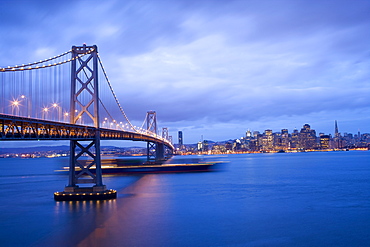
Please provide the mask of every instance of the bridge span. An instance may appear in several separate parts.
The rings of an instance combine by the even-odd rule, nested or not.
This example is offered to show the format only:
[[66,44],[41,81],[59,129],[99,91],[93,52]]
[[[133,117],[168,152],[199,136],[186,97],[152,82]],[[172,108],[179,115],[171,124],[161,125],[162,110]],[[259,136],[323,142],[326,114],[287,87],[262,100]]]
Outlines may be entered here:
[[135,132],[103,128],[96,128],[91,126],[63,123],[54,121],[31,118],[0,114],[0,139],[3,141],[23,141],[32,140],[36,141],[43,140],[73,140],[86,141],[95,139],[97,133],[100,133],[100,140],[126,140],[135,141],[154,142],[165,145],[168,149],[174,149],[173,145],[170,141],[151,132],[144,131],[142,132]]
[[[71,50],[56,56],[37,62],[0,68],[0,141],[70,140],[69,182],[63,192],[54,193],[55,200],[87,200],[116,198],[116,192],[112,190],[107,190],[102,181],[102,175],[100,151],[100,140],[120,140],[141,141],[147,143],[147,161],[158,162],[173,154],[174,150],[167,128],[163,128],[161,137],[157,132],[157,120],[155,111],[148,111],[141,127],[134,126],[129,120],[120,104],[98,54],[97,45],[89,46],[85,44],[81,46],[73,46]],[[80,162],[86,155],[90,158],[92,162]],[[90,171],[95,166],[95,172]],[[107,83],[98,83],[103,80]],[[101,123],[100,119],[104,119]]]

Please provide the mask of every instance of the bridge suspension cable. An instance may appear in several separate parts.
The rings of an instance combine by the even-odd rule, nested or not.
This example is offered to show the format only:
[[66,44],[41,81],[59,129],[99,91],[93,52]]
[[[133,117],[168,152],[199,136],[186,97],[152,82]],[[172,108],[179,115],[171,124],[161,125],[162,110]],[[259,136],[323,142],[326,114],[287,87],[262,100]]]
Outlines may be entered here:
[[70,81],[70,66],[67,66],[68,60],[66,55],[70,54],[70,50],[59,55],[33,63],[11,66],[4,68],[0,68],[0,93],[0,112],[5,114],[49,120],[62,121],[66,118],[65,113],[69,112],[69,105],[67,101],[69,94],[69,90],[65,87],[70,84],[65,82]]
[[29,70],[45,68],[61,65],[67,63],[84,56],[93,52],[93,49],[89,49],[86,53],[81,54],[76,57],[64,60],[59,62],[53,63],[45,64],[41,66],[34,66],[36,65],[45,63],[59,58],[69,54],[71,53],[71,50],[68,51],[56,56],[36,62],[26,64],[11,66],[6,67],[8,68],[0,68],[0,72],[17,71]]
[[[121,113],[124,117],[130,126],[134,131],[138,131],[136,129],[131,123],[125,113],[114,91],[109,79],[105,70],[103,64],[99,55],[98,53],[98,60],[100,64],[102,70],[107,83],[114,98],[119,108]],[[103,107],[106,109],[104,105]]]
[[[20,65],[0,67],[0,87],[0,113],[19,116],[63,122],[69,122],[73,113],[78,120],[75,124],[84,125],[91,125],[88,118],[86,109],[89,110],[90,94],[93,90],[93,85],[89,84],[83,85],[77,84],[81,92],[85,88],[86,92],[77,95],[79,103],[76,106],[75,112],[70,112],[70,89],[68,88],[70,84],[71,67],[66,64],[77,60],[82,69],[78,72],[77,80],[81,82],[90,80],[92,71],[82,66],[82,63],[92,63],[89,59],[85,61],[81,59],[85,56],[90,55],[95,51],[94,46],[89,46],[81,53],[69,57],[67,56],[72,54],[72,49],[59,55],[35,62]],[[100,68],[103,73],[100,73],[101,80],[108,83],[99,83],[99,87],[103,89],[100,94],[97,103],[102,106],[101,111],[106,112],[100,116],[106,115],[104,127],[119,129],[132,132],[141,133],[148,132],[148,129],[144,127],[147,117],[145,118],[142,127],[134,126],[130,121],[120,103],[98,53],[97,52],[98,63]],[[121,115],[122,122],[115,117]],[[153,123],[150,123],[149,129],[151,129]]]

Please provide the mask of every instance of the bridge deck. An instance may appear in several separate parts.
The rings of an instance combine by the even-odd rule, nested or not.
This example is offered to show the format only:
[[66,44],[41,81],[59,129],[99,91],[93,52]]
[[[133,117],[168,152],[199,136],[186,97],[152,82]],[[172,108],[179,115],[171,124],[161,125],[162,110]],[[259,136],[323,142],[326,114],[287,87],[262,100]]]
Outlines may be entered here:
[[86,126],[46,120],[0,114],[0,140],[7,141],[13,141],[20,140],[24,141],[29,140],[94,140],[96,133],[100,133],[101,140],[121,140],[142,141],[146,141],[164,144],[173,150],[173,145],[160,138],[147,134],[125,131],[101,128],[97,129],[91,126]]

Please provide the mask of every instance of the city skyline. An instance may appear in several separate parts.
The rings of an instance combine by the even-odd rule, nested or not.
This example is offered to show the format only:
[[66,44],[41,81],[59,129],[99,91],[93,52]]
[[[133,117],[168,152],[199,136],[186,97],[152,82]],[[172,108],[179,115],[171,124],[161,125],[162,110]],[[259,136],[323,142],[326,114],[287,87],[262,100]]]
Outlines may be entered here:
[[[233,140],[243,138],[247,135],[248,131],[250,133],[256,132],[260,133],[264,133],[266,131],[271,131],[271,133],[279,133],[283,130],[289,132],[287,133],[292,133],[295,131],[299,131],[304,125],[308,125],[312,127],[310,123],[305,123],[298,127],[293,129],[283,128],[279,129],[271,128],[267,128],[262,130],[260,129],[252,130],[254,129],[248,129],[244,132],[244,136],[236,137],[234,136],[227,139],[221,140],[215,140],[204,138],[204,136],[199,137],[199,141],[201,141],[201,139],[218,142],[222,141]],[[328,135],[334,137],[338,135],[342,136],[345,134],[350,134],[357,135],[358,133],[363,134],[369,134],[369,132],[362,132],[358,129],[357,131],[351,132],[344,132],[340,130],[340,124],[336,119],[333,123],[333,130],[330,132],[324,132],[320,130],[316,130],[316,134],[319,135],[319,134]],[[186,140],[186,135],[183,135],[183,131],[179,131],[181,132],[181,141],[182,143],[185,138]],[[191,143],[188,143],[184,142],[184,143],[189,144]],[[180,143],[176,143],[174,144],[178,144]]]
[[[296,130],[300,130],[302,126],[309,123],[301,124],[301,127],[290,129],[284,128],[277,130],[273,128],[268,128],[261,130],[256,130],[246,129],[240,136],[234,135],[228,137],[224,139],[213,139],[205,138],[202,134],[199,139],[193,142],[187,142],[187,136],[181,130],[177,133],[173,132],[169,132],[172,137],[172,143],[176,145],[180,144],[179,137],[181,135],[181,144],[188,145],[192,145],[196,144],[200,141],[206,140],[216,142],[222,142],[230,140],[235,140],[246,137],[247,132],[255,132],[264,133],[267,129],[273,133],[277,133],[287,129],[288,133],[292,133]],[[6,148],[31,147],[56,146],[69,145],[69,141],[62,140],[60,141],[6,141],[0,142],[0,148]],[[103,146],[128,147],[146,147],[146,142],[118,141],[106,141],[106,140],[101,142]],[[364,132],[359,131],[354,132],[342,132],[340,128],[340,124],[336,120],[333,124],[333,131],[327,133],[320,130],[316,130],[317,136],[321,133],[325,135],[336,136],[336,130],[342,137],[344,133],[345,134],[351,134],[356,135],[360,132],[360,134],[369,134],[369,132]]]
[[[127,115],[135,124],[140,125],[149,109],[158,113],[158,128],[167,127],[176,144],[178,131],[184,131],[184,143],[196,143],[201,138],[218,141],[243,136],[246,130],[265,130],[298,129],[305,123],[309,123],[315,129],[326,134],[334,134],[334,120],[338,121],[340,133],[370,133],[370,121],[370,67],[368,45],[370,38],[368,30],[370,3],[366,1],[263,1],[233,1],[229,2],[215,1],[88,1],[57,1],[53,2],[39,1],[2,0],[0,14],[0,67],[36,61],[59,54],[78,44],[98,45],[100,54],[118,97]],[[79,9],[78,13],[71,15],[71,9]],[[18,145],[16,141],[0,145]],[[43,146],[46,142],[28,144]],[[134,144],[126,141],[125,146]]]
[[[178,142],[174,144],[178,154],[210,154],[233,153],[248,153],[271,152],[305,152],[309,151],[370,150],[370,133],[340,133],[337,121],[335,121],[334,134],[326,134],[315,130],[308,124],[304,124],[301,129],[295,129],[291,132],[287,129],[280,129],[282,130],[274,133],[271,129],[267,129],[262,132],[247,130],[244,136],[238,139],[233,138],[226,140],[219,141],[207,140],[202,140],[197,143],[183,143],[183,135],[182,131],[178,131]],[[15,157],[30,158],[45,157],[52,158],[56,157],[69,156],[69,145],[46,146],[42,146],[25,148],[20,146],[12,148],[8,146],[0,151],[0,158],[8,158]],[[146,154],[146,146],[142,145],[119,147],[116,146],[117,142],[112,142],[112,146],[106,145],[102,146],[102,156],[142,155]]]

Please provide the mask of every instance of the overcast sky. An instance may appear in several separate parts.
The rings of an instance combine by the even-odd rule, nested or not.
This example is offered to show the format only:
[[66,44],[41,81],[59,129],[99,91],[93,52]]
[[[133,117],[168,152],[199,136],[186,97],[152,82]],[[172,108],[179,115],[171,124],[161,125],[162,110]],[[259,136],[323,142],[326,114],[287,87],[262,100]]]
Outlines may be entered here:
[[70,49],[72,45],[97,45],[106,70],[124,109],[131,121],[141,123],[147,110],[156,110],[159,127],[168,127],[175,143],[177,143],[177,131],[183,130],[185,143],[194,143],[202,139],[217,141],[239,138],[249,129],[262,132],[266,129],[271,129],[275,132],[285,128],[291,132],[307,123],[318,132],[334,134],[334,120],[338,120],[339,132],[370,132],[370,0],[310,0],[306,0],[206,1],[198,0],[138,1],[80,1],[76,0],[52,1],[40,1],[0,0],[0,66],[32,62],[62,53]]

